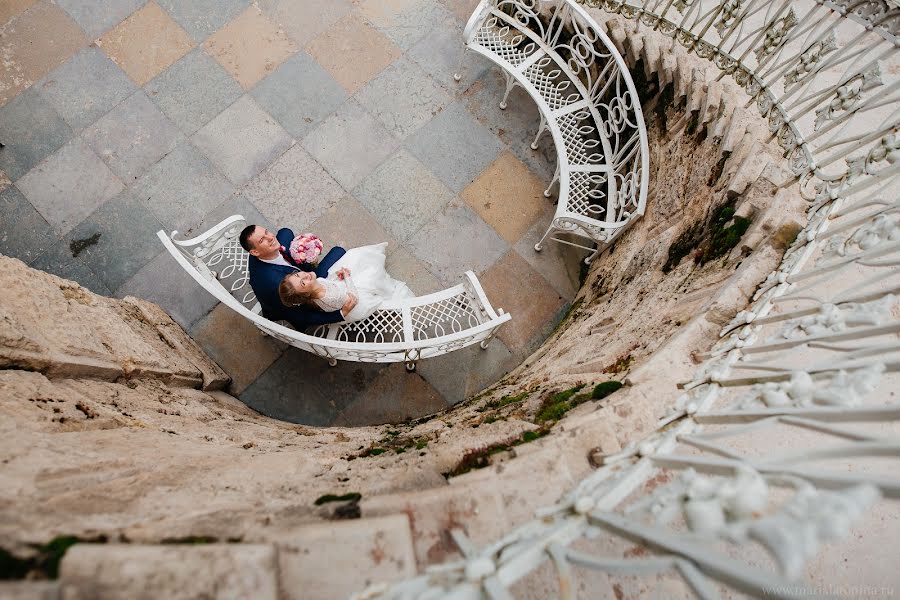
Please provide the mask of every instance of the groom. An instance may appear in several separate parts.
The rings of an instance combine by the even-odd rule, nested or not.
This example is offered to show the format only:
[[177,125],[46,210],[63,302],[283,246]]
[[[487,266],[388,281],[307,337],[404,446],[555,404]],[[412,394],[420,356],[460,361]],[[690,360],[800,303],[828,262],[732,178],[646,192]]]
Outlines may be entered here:
[[301,306],[285,307],[279,299],[278,287],[284,277],[299,270],[315,272],[317,277],[326,277],[329,269],[346,251],[340,247],[334,247],[325,255],[316,268],[304,263],[297,264],[287,250],[295,236],[290,229],[282,228],[275,235],[262,226],[249,225],[240,233],[239,240],[240,244],[249,254],[249,282],[262,308],[262,316],[272,321],[285,320],[301,332],[310,326],[341,322],[356,304],[357,298],[351,294],[342,308],[338,311],[324,312],[313,306]]

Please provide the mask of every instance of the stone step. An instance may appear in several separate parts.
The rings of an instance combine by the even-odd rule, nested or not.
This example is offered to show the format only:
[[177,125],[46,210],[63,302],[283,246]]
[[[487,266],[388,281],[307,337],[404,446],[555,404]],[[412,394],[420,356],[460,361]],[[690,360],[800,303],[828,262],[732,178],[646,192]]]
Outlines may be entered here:
[[10,582],[0,582],[0,600],[57,600],[61,598],[60,587],[58,581],[12,581]]
[[252,598],[262,600],[278,600],[278,564],[276,548],[271,545],[241,544],[174,545],[87,544],[78,544],[69,549],[61,563],[60,582],[65,600],[85,600],[99,598],[106,600],[155,600],[161,598],[207,598],[221,600]]

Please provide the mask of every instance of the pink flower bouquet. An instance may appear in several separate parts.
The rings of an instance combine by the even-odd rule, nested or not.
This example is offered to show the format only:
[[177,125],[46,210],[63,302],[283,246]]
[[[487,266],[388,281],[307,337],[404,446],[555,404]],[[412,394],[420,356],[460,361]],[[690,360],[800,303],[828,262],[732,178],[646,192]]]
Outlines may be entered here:
[[309,233],[296,236],[290,245],[289,252],[291,256],[298,264],[307,263],[315,263],[323,248],[321,240],[316,235]]

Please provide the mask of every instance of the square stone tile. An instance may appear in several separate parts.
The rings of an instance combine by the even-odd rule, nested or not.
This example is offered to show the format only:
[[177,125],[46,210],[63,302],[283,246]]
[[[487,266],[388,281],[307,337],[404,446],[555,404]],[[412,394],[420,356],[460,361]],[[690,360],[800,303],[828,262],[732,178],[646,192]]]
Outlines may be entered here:
[[189,35],[155,2],[151,1],[97,41],[109,57],[125,71],[136,84],[142,86],[190,51],[194,44]]
[[83,249],[84,260],[110,290],[116,290],[165,250],[155,234],[162,226],[128,189],[127,190],[107,202],[73,229],[63,240],[67,246],[74,241],[85,241],[99,235],[94,243]]
[[531,228],[519,241],[514,247],[521,257],[525,260],[548,281],[561,296],[568,301],[572,301],[580,286],[580,274],[581,262],[586,256],[585,251],[546,239],[541,252],[536,252],[533,247],[545,234],[553,215],[548,214],[545,218],[538,219]]
[[112,27],[116,25],[139,9],[145,4],[146,0],[55,0],[56,4],[63,8],[71,17],[87,34],[91,39],[95,39]]
[[200,319],[206,315],[218,304],[218,300],[199,286],[196,282],[175,260],[168,251],[164,251],[141,268],[114,292],[117,297],[133,296],[156,303],[161,307],[182,327],[187,330]]
[[385,267],[387,272],[395,279],[405,282],[414,293],[419,296],[437,292],[444,288],[440,281],[429,271],[426,264],[418,259],[404,246],[398,246],[387,256]]
[[[352,403],[367,397],[368,390],[380,372],[388,368],[385,364],[369,363],[339,362],[337,366],[331,368],[326,360],[295,348],[289,348],[277,361],[240,394],[240,399],[250,407],[265,415],[286,421],[314,426],[329,426],[341,412]],[[234,342],[240,341],[242,337],[234,336]]]
[[316,37],[337,21],[348,14],[354,8],[349,0],[302,0],[302,10],[298,10],[297,0],[258,0],[257,3],[261,10],[274,22],[278,25],[296,42],[300,45],[304,45],[311,40]]
[[280,227],[297,227],[301,229],[316,220],[328,209],[344,197],[345,193],[342,187],[299,145],[295,145],[245,186],[241,192],[242,196],[257,207],[267,218],[270,222]]
[[143,91],[139,90],[82,133],[84,138],[117,176],[127,182],[134,181],[161,158],[170,152],[183,137],[181,133],[150,100]]
[[11,185],[0,191],[0,246],[0,254],[17,258],[28,264],[32,263],[46,248],[55,242],[56,236],[48,223],[15,186]]
[[95,293],[105,296],[111,296],[112,293],[104,282],[91,268],[83,252],[74,257],[68,243],[58,240],[54,240],[46,246],[45,252],[34,261],[31,266],[38,269],[77,283]]
[[[204,318],[195,324],[190,330],[191,336],[203,349],[232,379],[230,391],[235,394],[240,394],[275,362],[283,353],[286,345],[263,333],[248,320],[223,304],[219,304]],[[203,289],[198,292],[210,296]]]
[[444,396],[447,402],[454,405],[477,394],[485,388],[497,381],[518,365],[519,361],[515,355],[509,351],[501,340],[495,337],[490,343],[487,349],[482,349],[477,345],[437,357],[421,361],[417,366],[417,372]]
[[378,121],[366,111],[355,100],[350,99],[303,140],[303,145],[318,162],[347,190],[351,190],[392,153],[398,145],[398,141],[389,134]]
[[215,168],[205,156],[188,142],[182,142],[175,149],[149,169],[134,185],[135,196],[150,209],[158,221],[168,231],[175,229],[182,231],[199,222],[202,217],[221,204],[232,195],[234,188]]
[[332,420],[331,425],[350,427],[389,423],[401,423],[409,419],[439,412],[449,406],[440,393],[417,373],[408,373],[403,364],[396,363],[391,365],[377,373],[367,390],[365,396],[349,404]]
[[7,188],[12,185],[12,182],[6,174],[0,169],[0,193]]
[[328,73],[305,52],[301,51],[287,60],[253,89],[251,94],[262,108],[278,120],[281,125],[296,138],[300,139],[316,126],[321,120],[334,111],[347,99],[347,93]]
[[495,135],[475,120],[462,104],[457,101],[448,107],[427,124],[407,138],[405,146],[413,155],[429,168],[453,191],[458,193],[472,181],[489,165],[494,161],[502,148],[502,145]]
[[[454,96],[459,96],[466,92],[478,79],[491,70],[491,63],[484,59],[466,51],[462,42],[463,30],[462,25],[450,21],[439,24],[408,50],[407,56],[421,66],[425,72]],[[458,83],[454,78],[457,72],[462,77]]]
[[59,235],[64,235],[101,205],[123,189],[123,184],[107,167],[81,138],[74,138],[19,180],[16,185]]
[[41,95],[51,103],[59,114],[76,130],[80,130],[92,124],[120,102],[136,91],[136,86],[127,75],[98,48],[88,47],[74,55],[69,61],[52,71],[38,84]]
[[461,193],[461,197],[496,231],[511,245],[516,243],[531,227],[539,218],[552,216],[552,206],[543,195],[544,186],[540,180],[520,161],[508,151],[503,151],[498,158]]
[[291,136],[249,96],[245,95],[193,135],[191,139],[195,146],[206,154],[225,176],[235,184],[243,184],[263,169],[292,145]]
[[386,251],[389,255],[400,246],[359,202],[348,196],[343,199],[324,212],[320,218],[310,224],[294,228],[295,233],[301,230],[314,233],[322,240],[325,247],[323,254],[331,247],[340,246],[346,249],[384,242],[390,242]]
[[268,219],[251,203],[244,198],[242,194],[237,193],[205,215],[196,226],[190,227],[183,231],[185,236],[194,236],[206,231],[232,215],[242,215],[246,220],[248,224],[257,224],[272,230],[277,230],[278,225]]
[[151,81],[144,88],[147,94],[174,123],[187,135],[191,135],[239,98],[243,94],[243,90],[237,83],[219,64],[197,47]]
[[355,13],[351,13],[335,23],[306,46],[307,51],[350,93],[354,93],[401,55],[401,50],[386,37]]
[[505,91],[505,79],[498,69],[490,69],[464,93],[464,101],[471,114],[481,123],[490,130],[521,160],[543,180],[545,188],[552,179],[556,164],[556,152],[552,136],[548,130],[538,140],[538,148],[534,151],[530,146],[539,128],[540,122],[540,112],[531,97],[520,87],[515,87],[509,95],[507,109],[500,109],[499,104]]
[[552,320],[565,302],[555,289],[515,251],[510,251],[479,277],[482,286],[493,307],[501,307],[512,316],[512,320],[504,325],[499,331],[497,335],[511,351],[515,352],[527,344],[544,327],[547,322]]
[[0,139],[6,146],[0,150],[0,166],[8,175],[13,182],[24,175],[48,155],[59,148],[72,137],[71,129],[50,104],[39,95],[36,89],[32,87],[20,94],[10,102],[0,108]]
[[442,4],[455,16],[457,20],[463,24],[467,22],[479,4],[479,0],[441,0]]
[[251,4],[252,0],[157,0],[170,16],[199,43],[243,11]]
[[0,3],[0,26],[4,25],[14,17],[22,13],[34,4],[37,0],[6,0],[2,3]]
[[424,224],[456,197],[417,160],[404,150],[400,150],[383,163],[354,190],[353,194],[398,241],[405,241],[419,231]]
[[402,139],[422,126],[452,102],[452,98],[438,85],[415,63],[402,56],[356,94],[356,99],[396,137]]
[[206,40],[204,47],[207,53],[217,60],[238,82],[247,91],[274,70],[280,64],[298,50],[298,46],[254,5],[251,5],[233,20]]
[[483,220],[461,201],[457,199],[446,206],[421,228],[419,232],[408,240],[407,245],[412,253],[428,265],[429,270],[441,280],[445,287],[459,283],[465,271],[469,269],[479,275],[494,264],[508,249],[508,245]]
[[366,0],[360,4],[359,10],[362,15],[390,38],[396,45],[405,50],[409,48],[428,33],[434,27],[451,19],[453,15],[437,0]]
[[[55,68],[62,64],[87,43],[85,34],[63,9],[47,0],[43,0],[32,5],[14,19],[0,26],[0,72],[0,107]],[[14,11],[21,7],[17,1],[10,5],[4,0],[0,5],[0,11]]]

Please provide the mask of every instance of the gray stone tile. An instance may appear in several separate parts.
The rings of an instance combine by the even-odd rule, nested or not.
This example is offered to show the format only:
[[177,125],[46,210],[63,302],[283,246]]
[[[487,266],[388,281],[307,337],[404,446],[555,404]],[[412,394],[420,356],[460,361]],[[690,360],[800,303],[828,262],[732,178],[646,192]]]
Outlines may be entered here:
[[499,104],[505,91],[505,79],[499,69],[492,69],[486,73],[468,91],[464,98],[464,102],[472,115],[499,138],[519,159],[549,184],[554,174],[556,163],[556,151],[550,131],[545,131],[539,141],[537,150],[532,150],[530,146],[538,130],[540,123],[539,109],[526,91],[516,86],[509,95],[506,109],[500,109]]
[[438,85],[415,63],[402,56],[356,94],[356,99],[398,139],[402,139],[421,127],[452,102],[452,98]]
[[155,233],[163,228],[149,210],[142,205],[130,190],[126,190],[103,205],[71,231],[63,240],[67,247],[73,242],[91,241],[79,256],[84,256],[84,260],[110,290],[116,290],[165,250]]
[[389,250],[385,265],[386,271],[395,279],[405,282],[412,291],[419,296],[441,291],[444,287],[441,282],[430,272],[425,264],[414,256],[406,247],[400,246]]
[[558,243],[549,239],[545,240],[542,251],[537,253],[533,247],[544,235],[549,225],[552,215],[548,214],[546,219],[539,219],[520,240],[515,244],[515,248],[519,255],[544,277],[559,294],[568,301],[572,300],[580,285],[579,281],[581,260],[586,256],[585,252],[568,245]]
[[37,84],[40,94],[51,103],[59,114],[76,130],[89,126],[136,90],[136,86],[127,75],[98,48],[91,46],[74,55],[69,61],[52,71]]
[[123,190],[123,184],[79,136],[69,142],[18,181],[16,185],[60,236],[65,234],[102,204]]
[[407,152],[401,149],[382,164],[354,190],[353,194],[386,229],[399,241],[405,241],[419,231],[424,224],[454,199],[454,195],[418,161]]
[[347,97],[347,93],[341,85],[311,57],[301,50],[282,64],[270,75],[262,81],[250,92],[260,106],[276,119],[288,132],[298,139],[303,137],[323,119],[337,109]]
[[105,296],[112,296],[111,292],[107,286],[97,274],[91,268],[84,254],[74,256],[69,244],[55,239],[43,254],[37,258],[31,266],[79,284],[93,292]]
[[[472,52],[466,52],[462,41],[463,31],[461,25],[451,22],[445,22],[440,24],[409,49],[406,55],[420,65],[426,73],[453,95],[461,96],[492,67],[490,62]],[[457,72],[462,77],[458,82],[453,78]]]
[[146,93],[175,124],[187,135],[191,135],[236,101],[243,93],[243,89],[218,63],[200,48],[196,48],[186,55],[144,86]]
[[116,175],[126,182],[134,181],[161,158],[170,152],[183,137],[181,133],[150,100],[143,91],[139,90],[108,113],[93,125],[84,131],[83,137]]
[[157,0],[158,4],[197,42],[201,42],[228,22],[250,5],[251,0]]
[[29,202],[15,186],[7,186],[0,194],[0,249],[0,253],[8,256],[17,258],[26,263],[32,263],[47,247],[55,242],[56,238],[49,224]]
[[145,4],[147,0],[55,0],[55,3],[65,10],[71,17],[88,35],[92,40],[100,37],[102,33],[115,26]]
[[175,229],[184,230],[200,221],[202,217],[221,204],[233,194],[235,188],[216,169],[209,160],[192,145],[186,141],[179,144],[174,150],[148,170],[136,183],[133,189],[136,197],[151,210],[158,221],[169,231]]
[[405,147],[418,159],[430,169],[453,191],[458,193],[494,161],[502,148],[502,144],[493,133],[476,121],[461,103],[456,101],[406,140]]
[[325,426],[331,424],[344,408],[353,402],[366,396],[369,387],[378,375],[388,365],[368,363],[339,362],[337,366],[331,368],[325,360],[294,348],[290,348],[240,395],[240,399],[247,405],[265,415],[282,420],[314,426]]
[[437,26],[454,20],[454,16],[438,0],[419,0],[407,3],[398,7],[396,2],[386,2],[382,0],[369,0],[362,4],[360,9],[363,15],[398,46],[404,50],[408,49]]
[[318,219],[310,224],[302,224],[294,229],[295,232],[308,231],[316,234],[323,242],[326,253],[332,246],[340,246],[346,248],[350,248],[385,242],[389,242],[386,252],[389,256],[398,247],[397,243],[375,218],[354,198],[347,196],[330,208]]
[[55,110],[52,105],[40,96],[36,87],[31,87],[0,108],[0,140],[6,146],[0,150],[0,167],[13,182],[20,178],[47,156],[59,148],[73,136],[71,129]]
[[228,199],[204,216],[198,225],[182,230],[183,235],[187,237],[199,235],[231,216],[241,215],[246,219],[247,223],[260,225],[271,230],[275,230],[280,226],[266,218],[252,203],[245,199],[241,193],[236,193]]
[[444,396],[446,400],[452,404],[456,404],[475,395],[501,378],[518,364],[519,360],[500,340],[495,338],[490,343],[487,349],[482,349],[476,345],[441,356],[421,361],[417,366],[417,372]]
[[259,107],[251,97],[245,95],[211,121],[191,137],[192,143],[207,156],[231,182],[239,185],[244,183],[265,168],[268,164],[291,146],[292,142],[291,136],[269,115]]
[[307,227],[345,196],[345,190],[298,144],[291,148],[243,188],[241,193],[244,198],[255,205],[270,221],[280,227]]
[[351,190],[391,154],[398,145],[398,141],[389,134],[377,120],[361,107],[354,99],[350,99],[303,140],[303,145],[318,162],[347,190]]
[[114,292],[117,297],[133,296],[156,303],[161,307],[180,325],[186,330],[213,309],[218,302],[215,297],[203,290],[189,274],[181,268],[169,252],[164,251],[142,267]]
[[350,0],[303,0],[303,6],[305,10],[297,10],[297,0],[258,0],[257,5],[273,22],[277,24],[295,41],[300,45],[305,45],[347,14],[354,8]]
[[423,226],[420,231],[408,240],[407,247],[420,259],[428,265],[430,271],[438,277],[446,287],[458,283],[466,270],[471,270],[477,274],[487,269],[508,250],[508,245],[473,211],[459,199],[455,199]]

